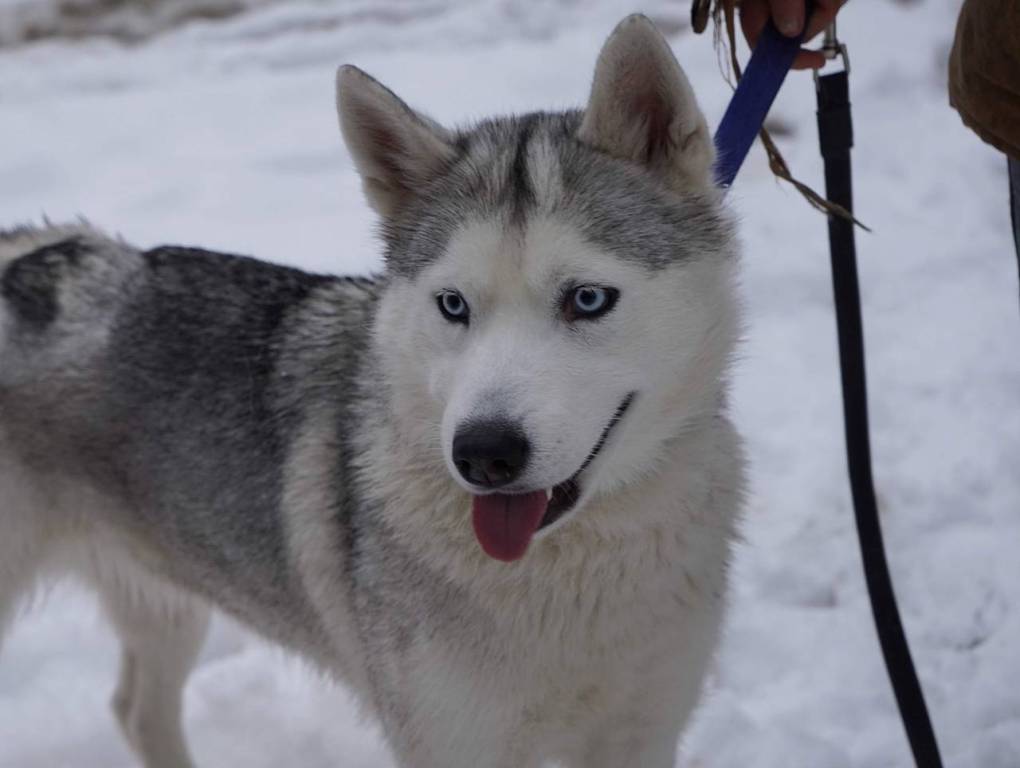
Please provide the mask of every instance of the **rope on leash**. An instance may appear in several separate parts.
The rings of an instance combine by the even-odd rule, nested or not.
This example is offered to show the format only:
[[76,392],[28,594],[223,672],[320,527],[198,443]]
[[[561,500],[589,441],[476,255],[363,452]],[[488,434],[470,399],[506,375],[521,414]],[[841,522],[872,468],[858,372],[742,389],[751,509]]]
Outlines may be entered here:
[[[816,207],[827,211],[843,396],[844,422],[850,482],[866,583],[886,667],[917,768],[943,768],[937,741],[909,649],[895,597],[884,549],[872,475],[867,405],[865,359],[856,258],[853,209],[850,152],[853,141],[848,85],[849,66],[845,48],[837,42],[834,23],[826,33],[825,50],[843,54],[844,71],[816,77],[820,149],[824,160],[827,199],[788,177]],[[717,178],[721,187],[729,188],[756,135],[760,132],[774,172],[790,173],[762,124],[802,41],[783,37],[770,22],[760,37],[743,78],[734,55],[732,63],[739,79],[735,93],[715,135],[718,154]],[[734,35],[732,9],[726,19],[732,55]],[[707,2],[695,2],[692,14],[705,7]],[[700,20],[693,15],[696,30]]]

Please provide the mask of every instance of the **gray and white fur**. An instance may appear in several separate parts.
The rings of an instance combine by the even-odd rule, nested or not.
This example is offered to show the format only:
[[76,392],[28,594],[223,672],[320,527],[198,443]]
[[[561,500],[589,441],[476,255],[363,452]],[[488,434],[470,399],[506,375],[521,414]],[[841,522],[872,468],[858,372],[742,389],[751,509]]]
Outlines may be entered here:
[[[439,127],[354,66],[340,68],[337,93],[342,131],[382,225],[387,268],[378,278],[316,276],[242,257],[178,247],[139,250],[88,225],[25,227],[0,234],[0,627],[13,616],[16,601],[42,579],[71,572],[95,587],[123,642],[122,666],[112,707],[146,768],[192,766],[180,725],[181,689],[201,644],[211,606],[218,607],[346,683],[381,724],[397,764],[417,768],[577,766],[662,768],[672,766],[680,732],[697,701],[719,634],[744,479],[740,442],[725,413],[725,379],[739,325],[733,282],[736,255],[732,224],[712,183],[713,145],[690,86],[663,38],[643,16],[625,19],[604,45],[585,110],[494,119],[460,132]],[[535,534],[523,556],[509,563],[487,556],[472,530],[472,509],[492,491],[466,476],[452,445],[468,424],[511,429],[528,451],[506,478],[505,499],[572,482],[571,508]],[[609,287],[619,298],[605,316],[579,318],[569,302],[579,286]],[[451,321],[436,305],[451,290],[470,308],[470,321]]]

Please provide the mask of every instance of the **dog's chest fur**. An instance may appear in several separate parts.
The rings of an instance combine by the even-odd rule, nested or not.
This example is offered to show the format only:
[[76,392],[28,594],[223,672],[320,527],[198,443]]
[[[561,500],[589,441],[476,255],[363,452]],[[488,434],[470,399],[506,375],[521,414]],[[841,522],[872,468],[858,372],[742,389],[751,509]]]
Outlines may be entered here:
[[[513,734],[507,738],[541,743],[543,754],[574,754],[578,747],[570,739],[597,731],[607,718],[632,710],[635,699],[661,700],[664,707],[699,678],[718,633],[739,490],[740,454],[729,423],[721,419],[672,446],[675,469],[665,480],[636,487],[591,510],[566,537],[538,540],[523,562],[510,565],[490,561],[478,552],[466,523],[468,501],[429,475],[415,482],[413,473],[390,475],[400,489],[375,480],[368,486],[383,491],[373,512],[362,517],[354,551],[355,618],[362,636],[373,640],[364,644],[367,694],[394,734],[453,728]],[[445,498],[452,503],[414,511],[401,505],[400,498]],[[384,440],[379,443],[385,456],[399,456],[401,451]]]

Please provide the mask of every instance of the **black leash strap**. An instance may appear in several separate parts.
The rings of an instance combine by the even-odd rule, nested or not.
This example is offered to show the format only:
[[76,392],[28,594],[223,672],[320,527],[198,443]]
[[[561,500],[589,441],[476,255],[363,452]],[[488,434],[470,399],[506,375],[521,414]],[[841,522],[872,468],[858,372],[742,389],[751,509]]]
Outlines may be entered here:
[[[856,260],[854,223],[830,214],[828,224],[843,394],[844,418],[850,481],[866,581],[876,626],[885,662],[916,764],[920,768],[941,768],[942,762],[921,687],[914,667],[897,606],[884,550],[871,470],[864,350]],[[853,211],[850,150],[853,142],[847,71],[820,76],[817,80],[817,116],[828,200]]]

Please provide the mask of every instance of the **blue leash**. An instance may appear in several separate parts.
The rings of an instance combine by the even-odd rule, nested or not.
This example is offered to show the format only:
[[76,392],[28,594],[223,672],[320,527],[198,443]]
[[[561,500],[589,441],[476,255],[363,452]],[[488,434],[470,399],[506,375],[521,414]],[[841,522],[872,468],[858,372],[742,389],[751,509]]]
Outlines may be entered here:
[[800,48],[801,37],[784,37],[769,21],[757,42],[749,62],[715,134],[714,140],[717,152],[716,175],[718,185],[726,190],[731,186],[765,120],[766,116],[780,89]]
[[[853,221],[829,215],[829,235],[840,358],[849,475],[865,577],[881,650],[917,768],[942,768],[942,759],[901,621],[886,560],[872,476],[868,422],[864,344],[857,273]],[[770,21],[763,32],[714,137],[717,151],[716,179],[720,187],[728,190],[755,139],[800,47],[801,39],[783,37]],[[853,138],[847,70],[817,78],[819,137],[825,168],[827,198],[850,212],[853,208],[850,154]],[[832,27],[831,45],[839,47]]]

